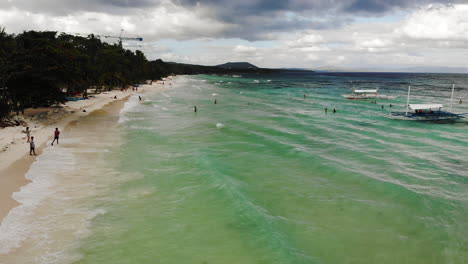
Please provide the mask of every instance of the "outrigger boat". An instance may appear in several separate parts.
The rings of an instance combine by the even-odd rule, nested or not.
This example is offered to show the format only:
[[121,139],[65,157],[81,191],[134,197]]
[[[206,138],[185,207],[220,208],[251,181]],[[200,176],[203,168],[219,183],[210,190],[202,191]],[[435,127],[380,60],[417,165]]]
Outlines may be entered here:
[[341,95],[347,99],[380,99],[391,100],[396,98],[398,96],[379,95],[378,93],[378,89],[362,89],[356,90],[358,89],[353,89],[353,94],[349,94]]
[[453,97],[454,89],[454,84],[452,90],[451,102],[450,107],[450,111],[442,111],[443,105],[441,104],[409,104],[409,100],[411,87],[409,85],[408,92],[406,108],[406,111],[402,112],[391,112],[389,117],[392,119],[402,120],[425,121],[438,121],[453,122],[458,120],[463,119],[465,114],[455,114],[451,112],[452,110]]

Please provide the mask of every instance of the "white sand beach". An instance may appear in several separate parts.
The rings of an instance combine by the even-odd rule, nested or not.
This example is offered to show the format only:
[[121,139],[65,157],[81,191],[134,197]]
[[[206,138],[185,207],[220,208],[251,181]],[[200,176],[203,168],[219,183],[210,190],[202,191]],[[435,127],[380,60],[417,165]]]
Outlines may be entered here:
[[63,132],[64,128],[69,124],[111,103],[119,104],[115,109],[121,109],[125,101],[132,96],[143,96],[148,93],[157,93],[169,88],[169,85],[164,86],[162,82],[154,82],[150,85],[141,85],[136,92],[129,89],[126,91],[115,90],[96,94],[86,100],[70,101],[57,108],[52,107],[32,109],[26,109],[24,115],[19,116],[28,124],[20,126],[10,127],[0,129],[0,219],[4,218],[10,210],[19,204],[12,197],[13,193],[19,191],[22,186],[26,185],[28,181],[24,176],[38,156],[29,156],[29,143],[27,143],[26,134],[22,132],[28,125],[35,142],[37,155],[41,155],[43,148],[50,144],[53,138],[53,133],[56,127],[62,132],[60,138],[66,137],[66,133]]

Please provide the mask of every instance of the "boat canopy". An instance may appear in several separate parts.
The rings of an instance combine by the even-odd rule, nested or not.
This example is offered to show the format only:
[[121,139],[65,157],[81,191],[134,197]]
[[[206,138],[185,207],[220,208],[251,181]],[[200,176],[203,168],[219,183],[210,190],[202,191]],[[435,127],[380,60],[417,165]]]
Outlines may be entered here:
[[438,109],[443,107],[443,105],[441,104],[410,104],[409,107],[413,110],[419,110],[434,109]]
[[377,93],[377,89],[373,89],[371,90],[354,90],[355,93]]

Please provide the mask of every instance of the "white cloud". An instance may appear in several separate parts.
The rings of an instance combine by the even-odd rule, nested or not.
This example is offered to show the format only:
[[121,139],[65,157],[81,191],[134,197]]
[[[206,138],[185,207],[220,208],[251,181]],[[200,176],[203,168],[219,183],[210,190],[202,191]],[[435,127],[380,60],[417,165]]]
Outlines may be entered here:
[[391,46],[395,45],[391,40],[387,39],[373,38],[375,39],[370,39],[364,40],[356,44],[358,48],[359,49],[363,50],[367,50],[369,52],[384,52],[389,50]]
[[[124,15],[93,12],[78,12],[70,15],[62,16],[54,16],[37,13],[32,13],[14,8],[4,10],[0,9],[0,25],[4,26],[8,32],[14,32],[19,33],[25,30],[49,30],[63,32],[91,34],[118,35],[121,29],[124,29],[124,35],[131,36],[143,36],[149,40],[154,40],[166,38],[179,39],[191,39],[212,37],[221,35],[226,31],[235,26],[215,20],[211,14],[213,10],[196,6],[190,9],[181,6],[177,6],[169,1],[164,1],[164,5],[162,5],[146,10],[140,14],[130,14]],[[28,19],[18,19],[26,17]]]
[[288,46],[293,47],[305,47],[314,45],[319,44],[324,42],[324,40],[323,36],[309,32],[303,32],[300,36],[295,38],[294,40],[288,41],[286,43]]
[[257,51],[257,48],[255,47],[242,45],[239,45],[235,46],[234,50],[235,52],[244,53],[252,53]]
[[397,31],[413,39],[432,40],[468,40],[468,5],[431,5],[412,14]]
[[319,60],[319,56],[318,56],[314,54],[308,54],[305,56],[305,60],[308,61],[317,61]]
[[[264,42],[248,42],[241,39],[225,38],[230,32],[238,30],[238,26],[221,21],[216,11],[204,5],[182,6],[167,0],[161,0],[159,5],[153,5],[143,9],[135,8],[128,12],[123,8],[115,12],[109,12],[94,8],[82,9],[94,11],[76,11],[67,15],[57,16],[60,12],[47,14],[35,13],[13,8],[1,9],[0,3],[0,26],[5,26],[7,32],[19,33],[25,30],[52,30],[73,33],[94,33],[104,35],[118,35],[122,28],[124,36],[141,36],[146,40],[142,43],[128,42],[126,46],[132,49],[142,49],[149,59],[161,58],[165,60],[208,65],[213,65],[235,60],[251,62],[262,67],[318,67],[324,65],[344,67],[361,67],[376,68],[390,65],[405,66],[466,66],[468,39],[468,5],[446,5],[430,6],[407,13],[407,17],[402,17],[389,21],[367,18],[354,23],[349,23],[339,28],[330,28],[303,31],[303,27],[294,28],[288,27],[270,29],[265,27],[264,35],[269,40]],[[167,46],[157,44],[166,42]]]
[[361,43],[360,44],[361,47],[370,48],[383,48],[389,46],[392,42],[388,40],[378,39],[380,38],[374,38],[376,39],[366,40]]
[[[208,65],[214,65],[234,60],[247,61],[261,67],[298,67],[311,68],[329,65],[339,67],[354,68],[371,68],[375,69],[388,67],[392,68],[418,66],[465,66],[468,59],[468,53],[461,49],[467,43],[461,40],[445,39],[438,39],[430,40],[411,37],[401,31],[402,27],[408,27],[413,19],[421,15],[424,10],[415,10],[401,21],[353,23],[339,29],[314,30],[295,32],[281,32],[277,34],[271,34],[270,45],[258,47],[254,41],[252,45],[243,43],[226,43],[215,48],[199,49],[187,58],[173,56],[172,60],[183,60],[187,62],[195,62]],[[437,11],[446,10],[463,10],[459,5],[450,7],[445,6]],[[459,15],[456,19],[457,23],[462,23],[462,19]],[[447,18],[447,23],[451,23],[452,18]],[[217,43],[214,39],[212,44]]]
[[304,52],[319,52],[330,51],[330,48],[323,46],[309,46],[311,47],[306,47],[298,48],[299,51]]

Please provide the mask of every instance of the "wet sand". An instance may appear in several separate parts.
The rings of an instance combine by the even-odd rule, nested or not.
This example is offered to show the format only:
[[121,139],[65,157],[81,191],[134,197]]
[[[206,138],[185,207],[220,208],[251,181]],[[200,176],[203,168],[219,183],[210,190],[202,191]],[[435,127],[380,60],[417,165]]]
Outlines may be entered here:
[[[61,130],[61,138],[66,137],[67,126],[79,126],[79,122],[80,118],[90,115],[117,114],[123,107],[127,99],[131,96],[136,96],[152,92],[158,92],[166,89],[161,83],[155,82],[151,85],[143,85],[138,92],[131,92],[113,91],[101,94],[99,97],[87,100],[69,102],[59,111],[53,108],[37,109],[32,109],[26,112],[25,118],[30,118],[29,126],[32,131],[31,135],[35,137],[36,147],[36,154],[39,156],[47,145],[51,142],[54,129],[57,127]],[[30,181],[24,177],[38,156],[29,156],[29,143],[26,142],[25,135],[21,131],[26,129],[24,126],[0,129],[2,141],[0,144],[1,149],[0,156],[0,222],[7,215],[10,210],[19,205],[17,201],[12,198],[12,194],[18,191]],[[39,120],[33,120],[34,116],[45,112],[46,118]],[[117,95],[117,100],[113,98]],[[85,108],[86,112],[81,111]]]

